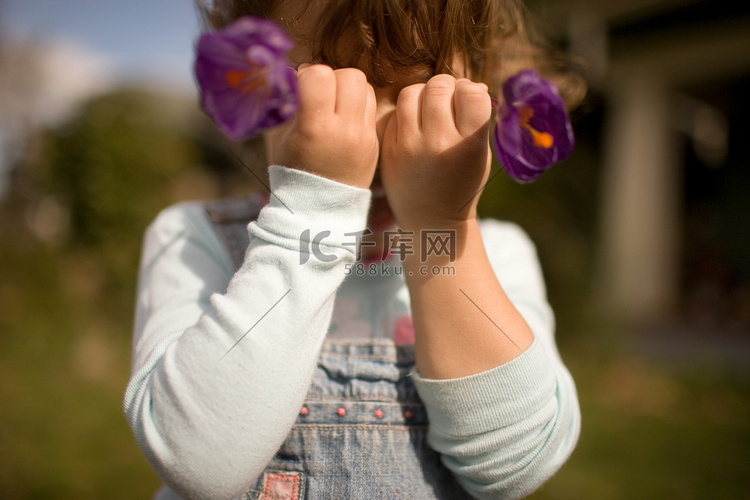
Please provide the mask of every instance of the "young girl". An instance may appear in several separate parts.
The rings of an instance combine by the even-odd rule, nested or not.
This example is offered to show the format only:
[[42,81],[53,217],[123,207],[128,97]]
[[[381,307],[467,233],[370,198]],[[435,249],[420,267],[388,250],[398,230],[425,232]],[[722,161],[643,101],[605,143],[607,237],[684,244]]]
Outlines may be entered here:
[[264,134],[271,197],[256,214],[256,198],[211,204],[188,203],[166,209],[147,230],[139,278],[131,380],[125,396],[125,412],[139,445],[165,484],[156,498],[230,499],[389,499],[518,498],[529,494],[561,466],[576,444],[580,419],[574,384],[558,354],[553,335],[553,321],[534,248],[522,231],[509,223],[476,219],[476,203],[490,170],[489,134],[491,102],[486,83],[497,89],[498,68],[511,48],[521,54],[513,28],[519,7],[507,0],[268,0],[216,0],[204,10],[216,28],[244,15],[264,16],[282,25],[298,43],[289,56],[297,69],[300,108],[292,119]]

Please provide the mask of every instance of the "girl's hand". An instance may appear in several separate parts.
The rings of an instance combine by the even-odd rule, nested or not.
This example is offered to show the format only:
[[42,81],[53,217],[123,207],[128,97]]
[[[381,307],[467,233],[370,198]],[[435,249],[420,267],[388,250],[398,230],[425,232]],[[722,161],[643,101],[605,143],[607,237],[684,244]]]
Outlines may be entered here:
[[265,138],[269,163],[299,169],[343,183],[367,189],[371,184],[376,166],[379,150],[375,124],[376,104],[374,90],[360,70],[350,68],[335,70],[323,65],[303,65],[297,72],[300,104],[298,111],[291,120],[267,132]]
[[433,77],[425,84],[417,84],[404,88],[399,94],[394,115],[389,121],[383,139],[381,155],[381,175],[390,205],[401,227],[407,229],[456,226],[476,217],[476,203],[489,174],[491,158],[488,136],[491,113],[491,104],[486,85],[442,74]]

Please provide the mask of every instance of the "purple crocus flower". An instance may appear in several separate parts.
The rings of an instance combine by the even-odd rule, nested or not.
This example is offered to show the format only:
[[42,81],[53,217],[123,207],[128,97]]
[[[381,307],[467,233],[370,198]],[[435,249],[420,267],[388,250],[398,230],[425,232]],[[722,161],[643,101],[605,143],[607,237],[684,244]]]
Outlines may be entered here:
[[235,140],[254,136],[262,130],[284,122],[294,114],[298,105],[296,76],[285,55],[293,46],[291,39],[278,25],[265,19],[247,16],[241,18],[222,30],[202,34],[196,46],[195,74],[200,91],[202,108],[225,134]]
[[508,79],[503,86],[504,104],[497,110],[497,123],[492,136],[495,154],[510,176],[519,182],[526,183],[536,180],[542,173],[556,163],[568,157],[574,148],[574,136],[566,108],[556,87],[548,81],[543,79],[533,70],[524,70]]

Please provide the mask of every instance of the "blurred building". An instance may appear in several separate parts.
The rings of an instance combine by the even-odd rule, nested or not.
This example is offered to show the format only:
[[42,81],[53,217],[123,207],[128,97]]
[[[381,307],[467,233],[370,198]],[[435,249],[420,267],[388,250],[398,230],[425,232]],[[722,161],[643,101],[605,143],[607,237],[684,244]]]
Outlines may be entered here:
[[602,154],[601,217],[599,240],[598,286],[600,301],[621,317],[639,324],[678,316],[691,322],[750,324],[750,206],[747,192],[750,187],[750,155],[747,147],[750,80],[750,4],[723,0],[635,0],[611,2],[592,0],[536,1],[532,5],[547,33],[574,54],[582,57],[591,92],[600,96],[604,107],[605,125],[601,133]]

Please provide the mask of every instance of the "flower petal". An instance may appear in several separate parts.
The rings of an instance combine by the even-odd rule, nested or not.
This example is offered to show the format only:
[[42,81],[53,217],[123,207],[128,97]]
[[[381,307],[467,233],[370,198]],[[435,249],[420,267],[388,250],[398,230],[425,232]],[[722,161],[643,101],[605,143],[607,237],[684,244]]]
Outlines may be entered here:
[[278,25],[265,19],[247,16],[239,19],[221,31],[203,33],[196,46],[195,75],[200,91],[202,108],[225,134],[234,139],[241,139],[253,136],[262,130],[279,124],[290,118],[298,107],[296,76],[284,54],[293,47],[293,42]]
[[531,182],[556,163],[565,159],[571,154],[574,146],[574,136],[566,108],[556,87],[551,83],[543,79],[533,70],[525,70],[508,79],[503,86],[503,96],[506,103],[498,109],[495,129],[492,135],[492,140],[496,156],[511,177],[520,182]]

